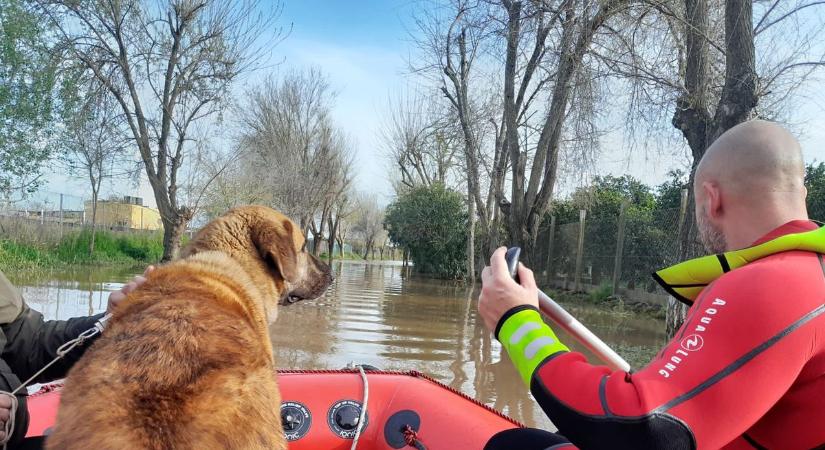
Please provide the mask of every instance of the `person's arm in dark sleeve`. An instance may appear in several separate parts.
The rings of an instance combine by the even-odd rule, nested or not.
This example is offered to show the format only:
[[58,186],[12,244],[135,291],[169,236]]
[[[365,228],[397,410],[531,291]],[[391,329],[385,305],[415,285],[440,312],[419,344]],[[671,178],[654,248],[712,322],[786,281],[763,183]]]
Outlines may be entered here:
[[[18,443],[24,438],[28,428],[29,418],[26,399],[27,395],[26,389],[22,389],[16,396],[18,404],[14,420],[15,426],[11,439],[9,441],[9,448],[15,448],[14,445]],[[15,389],[20,386],[21,382],[4,361],[0,360],[0,391],[11,393]]]
[[709,287],[697,301],[681,330],[656,360],[637,373],[611,372],[607,367],[590,365],[581,354],[566,351],[536,311],[525,310],[503,317],[496,336],[505,348],[542,408],[561,433],[581,448],[672,448],[677,449],[720,448],[742,434],[770,409],[791,385],[810,357],[817,333],[811,322],[825,318],[820,300],[825,293],[823,286],[811,286],[811,273],[786,276],[779,283],[774,275],[746,269],[733,273]]
[[[31,309],[26,306],[18,318],[11,322],[0,327],[8,340],[2,354],[2,359],[6,361],[11,369],[21,380],[25,380],[42,368],[56,357],[58,348],[67,342],[75,338],[88,329],[93,327],[103,314],[86,317],[81,317],[64,320],[57,320],[45,321],[41,313]],[[43,382],[63,377],[91,343],[91,339],[76,348],[42,374],[34,381]]]

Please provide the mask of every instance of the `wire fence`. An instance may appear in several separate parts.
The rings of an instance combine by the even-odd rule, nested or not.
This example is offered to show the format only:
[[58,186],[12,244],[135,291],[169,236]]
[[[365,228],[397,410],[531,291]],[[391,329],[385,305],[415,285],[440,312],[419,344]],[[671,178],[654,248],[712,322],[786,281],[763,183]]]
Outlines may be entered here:
[[95,209],[90,198],[68,193],[53,192],[43,190],[19,200],[7,199],[0,201],[0,218],[4,223],[17,222],[23,223],[56,226],[60,228],[90,227],[94,221],[97,228],[118,231],[159,231],[162,227],[159,211],[144,205],[141,198],[128,196],[99,199]]
[[[545,222],[539,232],[537,254],[533,263],[537,274],[547,285],[579,291],[601,290],[612,295],[619,295],[635,301],[664,304],[668,296],[651,277],[651,273],[679,262],[680,248],[679,238],[684,215],[688,213],[684,200],[681,208],[644,210],[625,203],[618,213],[607,214],[596,211],[579,211],[579,221],[556,223],[555,216]],[[825,222],[825,204],[808,204],[809,215],[812,220]]]

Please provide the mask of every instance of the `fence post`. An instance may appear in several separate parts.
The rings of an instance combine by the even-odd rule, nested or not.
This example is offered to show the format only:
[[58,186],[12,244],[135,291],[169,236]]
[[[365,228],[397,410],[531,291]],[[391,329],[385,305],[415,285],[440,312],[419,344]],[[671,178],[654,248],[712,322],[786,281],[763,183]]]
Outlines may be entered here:
[[556,222],[556,216],[552,214],[549,234],[547,255],[545,267],[547,281],[552,282],[554,274],[553,269],[552,262],[552,258],[554,242]]
[[586,210],[579,210],[580,215],[579,232],[576,262],[574,277],[574,291],[581,291],[581,273],[583,258],[583,251],[585,230]]
[[619,283],[621,276],[622,265],[623,249],[625,234],[625,226],[627,202],[623,201],[620,206],[618,221],[617,241],[613,276],[612,291],[612,295],[616,296],[618,292]]
[[679,242],[679,250],[678,250],[680,254],[676,256],[677,260],[681,255],[682,249],[681,250],[682,240],[681,236],[683,229],[687,211],[688,201],[688,195],[689,193],[687,188],[683,188],[681,191],[681,197],[679,215],[678,223],[677,228],[677,239]]
[[61,238],[63,234],[64,209],[64,194],[60,192],[59,209],[59,231]]

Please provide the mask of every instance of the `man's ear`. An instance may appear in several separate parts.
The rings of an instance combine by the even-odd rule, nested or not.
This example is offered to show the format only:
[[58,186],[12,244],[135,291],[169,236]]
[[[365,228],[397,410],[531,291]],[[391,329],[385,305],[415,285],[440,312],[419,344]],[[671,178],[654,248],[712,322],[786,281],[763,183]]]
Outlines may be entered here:
[[294,282],[297,278],[297,253],[294,247],[292,235],[295,231],[292,224],[288,219],[280,222],[270,222],[260,223],[252,234],[252,239],[261,257],[270,266],[279,273],[286,282]]
[[724,212],[722,200],[722,193],[718,184],[714,182],[706,181],[702,183],[702,187],[706,200],[707,209],[706,214],[709,219],[719,219]]

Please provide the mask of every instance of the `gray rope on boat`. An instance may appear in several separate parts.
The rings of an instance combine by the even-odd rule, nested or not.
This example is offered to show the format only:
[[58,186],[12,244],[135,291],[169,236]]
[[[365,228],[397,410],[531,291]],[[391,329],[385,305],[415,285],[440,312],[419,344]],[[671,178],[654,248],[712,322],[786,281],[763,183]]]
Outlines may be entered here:
[[364,393],[361,410],[354,438],[350,450],[356,450],[359,439],[364,426],[369,396],[369,385],[367,376],[362,366],[357,364],[356,366],[360,373],[364,387]]

